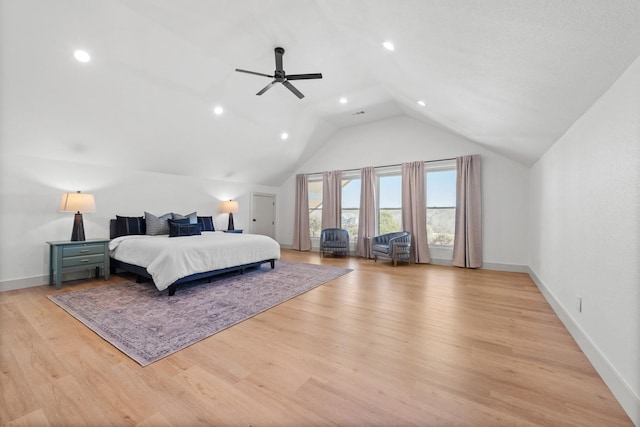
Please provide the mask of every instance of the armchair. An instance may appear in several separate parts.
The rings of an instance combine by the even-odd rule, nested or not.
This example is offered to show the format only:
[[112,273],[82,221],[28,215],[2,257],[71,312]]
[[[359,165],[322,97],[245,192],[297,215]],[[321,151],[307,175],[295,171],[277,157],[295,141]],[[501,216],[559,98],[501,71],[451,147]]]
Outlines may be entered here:
[[321,230],[320,241],[320,253],[322,257],[326,251],[334,254],[339,254],[344,255],[348,254],[349,248],[349,234],[347,230],[336,228],[330,228]]
[[398,260],[409,262],[410,260],[411,234],[405,231],[397,232],[389,233],[373,237],[371,251],[376,263],[378,257],[388,258],[392,260],[395,267]]

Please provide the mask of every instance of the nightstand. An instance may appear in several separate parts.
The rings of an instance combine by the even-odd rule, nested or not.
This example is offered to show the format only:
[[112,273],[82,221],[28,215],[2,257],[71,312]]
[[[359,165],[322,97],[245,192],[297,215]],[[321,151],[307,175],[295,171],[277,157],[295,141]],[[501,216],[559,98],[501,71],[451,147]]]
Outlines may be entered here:
[[110,267],[110,260],[108,248],[109,239],[91,239],[82,241],[57,241],[47,242],[50,246],[50,256],[49,285],[56,284],[56,289],[61,289],[62,274],[66,272],[95,268],[95,277],[99,278],[100,268],[103,268],[105,281],[109,279]]
[[222,230],[226,233],[236,233],[240,234],[243,233],[243,229],[235,229],[233,230]]

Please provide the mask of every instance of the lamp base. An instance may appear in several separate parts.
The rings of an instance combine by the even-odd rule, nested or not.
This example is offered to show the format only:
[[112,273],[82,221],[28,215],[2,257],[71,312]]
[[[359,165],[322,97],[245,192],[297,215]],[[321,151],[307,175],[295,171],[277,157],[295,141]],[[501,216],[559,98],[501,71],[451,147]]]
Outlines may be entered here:
[[71,237],[71,241],[86,241],[85,237],[82,214],[78,212],[75,215],[74,219],[74,223]]
[[234,230],[234,222],[232,213],[229,213],[228,226],[228,230]]

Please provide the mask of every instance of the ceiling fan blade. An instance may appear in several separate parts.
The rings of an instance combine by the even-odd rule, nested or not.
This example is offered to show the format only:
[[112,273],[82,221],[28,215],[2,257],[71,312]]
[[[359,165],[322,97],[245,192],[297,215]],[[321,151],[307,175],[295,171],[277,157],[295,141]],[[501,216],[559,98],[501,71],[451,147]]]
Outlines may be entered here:
[[240,72],[256,75],[261,76],[272,78],[274,77],[273,75],[269,75],[261,73],[251,71],[240,69],[235,69],[235,71]]
[[275,54],[275,58],[276,70],[281,71],[279,70],[283,70],[283,55],[285,51],[284,48],[278,47],[274,48]]
[[270,83],[257,93],[256,95],[261,95],[263,94],[277,83],[278,82],[274,80],[274,81]]
[[304,95],[298,90],[289,82],[285,80],[285,81],[281,83],[286,87],[292,92],[299,98],[301,99],[304,98]]
[[294,80],[313,79],[321,79],[323,74],[319,73],[312,73],[310,74],[302,74],[290,75],[286,75],[287,80]]

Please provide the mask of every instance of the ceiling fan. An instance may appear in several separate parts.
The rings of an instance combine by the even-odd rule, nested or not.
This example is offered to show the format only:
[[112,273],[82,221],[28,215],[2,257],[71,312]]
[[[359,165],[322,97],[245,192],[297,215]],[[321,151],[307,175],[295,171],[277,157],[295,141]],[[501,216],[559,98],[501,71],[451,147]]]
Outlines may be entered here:
[[304,95],[290,83],[290,80],[321,79],[323,74],[319,73],[287,75],[283,68],[283,63],[282,59],[285,51],[283,47],[277,47],[274,49],[275,53],[275,58],[276,68],[273,75],[270,75],[256,72],[240,69],[236,69],[235,71],[267,77],[275,79],[255,95],[261,95],[263,94],[277,83],[281,83],[292,92],[300,99],[304,98]]

